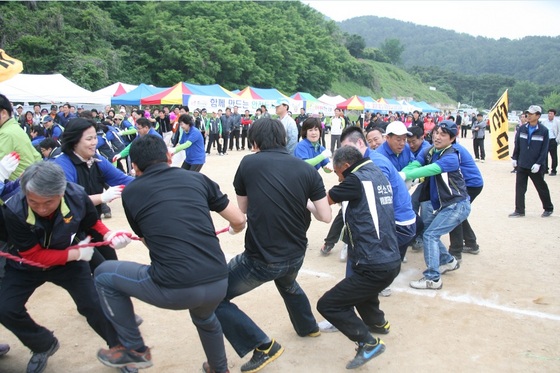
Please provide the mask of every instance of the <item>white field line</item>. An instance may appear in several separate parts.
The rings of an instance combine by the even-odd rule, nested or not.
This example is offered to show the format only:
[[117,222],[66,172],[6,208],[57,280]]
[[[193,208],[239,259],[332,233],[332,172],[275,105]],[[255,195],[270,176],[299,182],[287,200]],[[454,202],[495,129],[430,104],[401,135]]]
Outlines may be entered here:
[[[408,279],[412,278],[416,270],[406,270],[401,272],[390,287],[393,292],[404,293],[425,297],[433,298],[437,297],[452,302],[467,304],[471,304],[501,311],[512,314],[551,320],[556,321],[560,321],[560,315],[546,313],[538,311],[520,309],[499,304],[490,300],[479,298],[466,294],[458,294],[440,290],[419,290],[408,287]],[[328,273],[302,268],[298,273],[314,277],[329,278],[334,278],[339,277]],[[233,256],[225,258],[229,261]]]

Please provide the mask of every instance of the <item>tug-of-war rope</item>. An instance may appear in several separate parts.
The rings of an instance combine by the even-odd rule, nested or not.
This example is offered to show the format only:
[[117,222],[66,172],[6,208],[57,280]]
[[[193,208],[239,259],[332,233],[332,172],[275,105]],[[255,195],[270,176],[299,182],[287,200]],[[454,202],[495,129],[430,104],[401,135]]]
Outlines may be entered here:
[[[20,263],[40,268],[47,268],[49,267],[39,263],[35,262],[31,260],[16,256],[9,253],[0,251],[0,256]],[[89,243],[78,245],[74,245],[67,248],[67,250],[78,249],[84,247],[93,247],[106,246],[110,245],[111,241],[103,241],[101,242],[97,242]],[[218,235],[229,231],[229,227],[227,227],[222,229],[215,232],[217,236]],[[131,234],[126,234],[133,240],[140,240],[142,239]]]

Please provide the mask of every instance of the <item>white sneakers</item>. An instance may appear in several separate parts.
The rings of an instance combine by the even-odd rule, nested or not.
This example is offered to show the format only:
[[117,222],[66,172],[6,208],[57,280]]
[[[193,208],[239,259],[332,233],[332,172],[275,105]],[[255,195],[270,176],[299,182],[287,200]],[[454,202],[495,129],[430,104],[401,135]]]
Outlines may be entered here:
[[442,275],[447,272],[453,271],[459,269],[460,265],[458,261],[457,261],[455,257],[452,258],[454,259],[450,262],[446,264],[442,265],[439,266],[439,271],[441,275]]
[[441,289],[443,284],[441,278],[436,281],[428,279],[424,277],[419,280],[415,281],[411,281],[410,284],[411,287],[417,289],[433,289],[437,290]]
[[338,332],[338,329],[332,325],[329,321],[325,320],[318,323],[319,329],[322,332],[327,333]]

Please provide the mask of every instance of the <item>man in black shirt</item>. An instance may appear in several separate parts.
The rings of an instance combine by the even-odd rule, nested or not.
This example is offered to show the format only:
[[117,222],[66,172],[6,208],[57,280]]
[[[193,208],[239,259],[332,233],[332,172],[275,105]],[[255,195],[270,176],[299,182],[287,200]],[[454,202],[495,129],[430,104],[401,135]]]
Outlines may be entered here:
[[331,212],[322,180],[314,167],[288,153],[286,149],[286,134],[283,124],[278,120],[263,118],[254,122],[248,134],[256,154],[244,157],[235,175],[234,184],[240,209],[247,214],[248,227],[245,237],[245,251],[231,260],[229,264],[228,292],[216,311],[226,337],[241,358],[254,349],[252,359],[240,367],[242,372],[256,372],[282,354],[284,348],[268,336],[245,314],[231,300],[269,281],[274,281],[278,290],[284,301],[294,328],[299,336],[319,336],[319,330],[307,296],[295,280],[303,263],[307,242],[306,233],[311,221],[311,212],[318,220],[329,223],[331,219]]
[[[134,141],[130,150],[130,156],[137,178],[124,189],[122,196],[123,207],[129,223],[136,234],[142,238],[150,253],[151,266],[130,262],[105,261],[95,272],[95,283],[102,300],[103,310],[117,331],[122,346],[108,350],[99,350],[98,357],[103,364],[114,367],[146,368],[152,365],[150,351],[144,342],[136,324],[130,296],[158,307],[176,310],[188,309],[199,334],[208,362],[204,364],[204,370],[210,372],[227,372],[227,362],[220,323],[214,314],[214,310],[226,294],[228,270],[224,255],[220,247],[210,213],[214,210],[231,223],[230,232],[237,233],[245,228],[245,216],[220,190],[218,185],[202,174],[169,166],[171,159],[163,140],[157,136],[147,135]],[[176,190],[187,191],[181,194]]]

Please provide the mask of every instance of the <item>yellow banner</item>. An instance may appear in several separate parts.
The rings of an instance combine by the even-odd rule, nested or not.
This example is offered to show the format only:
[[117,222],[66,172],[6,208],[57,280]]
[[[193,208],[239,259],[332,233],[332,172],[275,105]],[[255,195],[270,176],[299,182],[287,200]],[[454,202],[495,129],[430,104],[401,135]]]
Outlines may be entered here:
[[492,149],[492,160],[509,160],[508,128],[509,124],[508,117],[508,90],[506,90],[501,97],[492,108],[488,116],[491,135]]
[[5,53],[3,49],[0,49],[0,82],[7,80],[19,73],[23,70],[23,66],[22,62],[9,56]]

